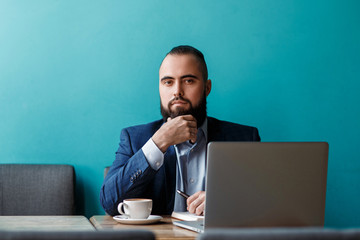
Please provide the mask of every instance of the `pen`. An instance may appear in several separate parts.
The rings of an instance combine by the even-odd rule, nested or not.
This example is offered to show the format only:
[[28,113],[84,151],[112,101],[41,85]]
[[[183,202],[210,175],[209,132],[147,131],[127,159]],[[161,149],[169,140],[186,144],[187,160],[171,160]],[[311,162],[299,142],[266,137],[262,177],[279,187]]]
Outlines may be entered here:
[[179,190],[177,190],[177,193],[184,197],[186,199],[190,196],[185,193]]

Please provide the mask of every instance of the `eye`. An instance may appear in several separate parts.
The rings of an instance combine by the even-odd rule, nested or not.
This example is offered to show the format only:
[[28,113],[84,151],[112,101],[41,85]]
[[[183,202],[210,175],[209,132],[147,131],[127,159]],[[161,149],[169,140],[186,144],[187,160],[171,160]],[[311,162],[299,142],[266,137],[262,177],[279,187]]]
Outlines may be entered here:
[[195,81],[192,79],[187,79],[186,78],[185,83],[190,84],[191,84]]
[[162,81],[163,84],[169,86],[170,84],[171,86],[173,82],[174,81],[170,79],[166,79]]

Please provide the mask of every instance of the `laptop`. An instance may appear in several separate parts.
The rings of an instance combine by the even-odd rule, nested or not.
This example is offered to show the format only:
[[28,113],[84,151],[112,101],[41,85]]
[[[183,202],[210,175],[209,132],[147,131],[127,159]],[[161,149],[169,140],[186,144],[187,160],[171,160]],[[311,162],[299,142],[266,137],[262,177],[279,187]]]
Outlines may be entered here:
[[325,142],[212,142],[208,144],[207,157],[207,171],[205,216],[203,221],[173,221],[174,225],[202,233],[205,229],[214,228],[251,227],[289,227],[312,226],[324,226],[328,154],[329,144]]

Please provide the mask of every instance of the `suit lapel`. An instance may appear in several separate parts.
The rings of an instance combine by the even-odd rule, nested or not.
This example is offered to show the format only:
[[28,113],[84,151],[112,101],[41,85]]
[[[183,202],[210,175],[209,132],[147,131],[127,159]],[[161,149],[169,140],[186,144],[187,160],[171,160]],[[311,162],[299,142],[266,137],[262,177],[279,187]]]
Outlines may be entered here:
[[212,141],[224,141],[224,136],[226,135],[222,134],[222,133],[219,128],[219,124],[220,124],[218,120],[214,118],[210,117],[208,117],[208,128],[207,126],[208,136],[207,143],[211,142]]

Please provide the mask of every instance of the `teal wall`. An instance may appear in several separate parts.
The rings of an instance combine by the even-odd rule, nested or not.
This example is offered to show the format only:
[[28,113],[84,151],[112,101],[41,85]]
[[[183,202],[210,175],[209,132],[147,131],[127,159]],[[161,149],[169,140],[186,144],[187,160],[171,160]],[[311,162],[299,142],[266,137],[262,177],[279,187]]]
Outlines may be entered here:
[[87,216],[104,213],[99,204],[99,192],[103,177],[103,168],[111,164],[119,141],[120,130],[124,127],[147,122],[160,118],[158,90],[158,67],[164,55],[171,47],[181,44],[193,45],[203,51],[207,59],[210,77],[213,81],[213,88],[208,100],[208,115],[258,127],[263,141],[328,141],[330,145],[326,215],[326,225],[340,227],[360,226],[360,165],[359,128],[360,52],[360,1],[275,0],[221,1],[208,0],[156,1],[141,0],[129,1],[113,1],[0,0],[0,163],[67,163],[75,166],[77,178],[78,212]]

